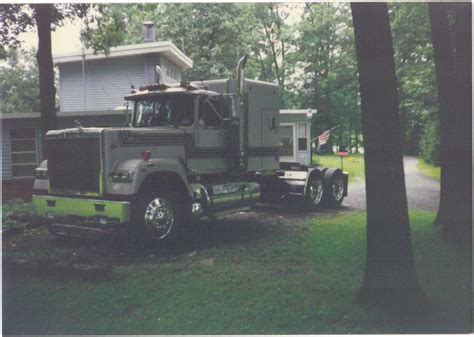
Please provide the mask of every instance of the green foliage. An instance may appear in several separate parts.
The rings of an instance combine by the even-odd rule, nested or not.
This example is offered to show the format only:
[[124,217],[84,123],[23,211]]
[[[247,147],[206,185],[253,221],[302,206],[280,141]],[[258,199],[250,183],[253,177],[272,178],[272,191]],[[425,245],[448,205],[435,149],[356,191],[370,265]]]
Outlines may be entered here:
[[422,136],[421,143],[421,155],[424,161],[428,163],[436,166],[440,166],[440,149],[439,128],[439,119],[430,119],[426,121],[425,127],[425,131]]
[[24,215],[28,215],[33,216],[33,209],[32,204],[21,199],[16,199],[16,198],[2,204],[1,208],[2,212],[2,229],[13,227],[21,225],[16,219],[12,219],[11,216],[15,216]]
[[[0,4],[0,17],[2,20],[2,29],[0,29],[0,45],[4,47],[6,46],[13,47],[19,47],[22,42],[19,35],[27,31],[36,25],[37,15],[37,4]],[[57,26],[63,25],[65,21],[79,17],[80,18],[86,18],[89,11],[93,8],[100,11],[102,7],[101,5],[91,4],[58,4],[51,5],[52,23]],[[89,17],[89,20],[93,20],[93,17]]]
[[[252,237],[265,230],[259,227],[247,232],[248,239],[236,244],[225,243],[225,234],[216,246],[200,248],[192,254],[193,248],[181,255],[160,255],[133,259],[128,263],[123,263],[115,268],[113,279],[109,281],[89,282],[74,280],[57,281],[48,279],[28,278],[17,280],[3,279],[4,334],[267,334],[372,333],[441,332],[456,328],[470,329],[470,291],[471,260],[470,251],[447,245],[440,239],[438,227],[432,226],[434,214],[430,212],[412,212],[410,215],[414,253],[421,286],[433,305],[430,311],[418,316],[402,313],[399,318],[385,311],[359,305],[356,300],[362,279],[365,259],[366,219],[364,214],[353,214],[341,216],[319,217],[307,224],[292,224],[291,229],[268,232],[258,239]],[[66,249],[65,259],[71,259],[80,247],[76,245],[61,245],[48,240],[48,250],[52,257]],[[232,235],[242,235],[243,230],[238,223],[232,223]]]
[[0,70],[1,105],[0,109],[2,113],[31,112],[37,112],[40,110],[39,79],[39,74],[35,56],[35,51],[23,51],[16,49],[10,49],[6,51],[5,65]]
[[239,58],[245,54],[250,55],[246,68],[246,77],[272,82],[276,82],[280,85],[283,107],[287,96],[292,97],[291,93],[287,95],[285,80],[287,76],[287,67],[286,56],[291,47],[292,33],[285,21],[292,6],[285,4],[198,3],[160,4],[119,4],[105,6],[95,24],[88,25],[84,33],[86,44],[98,51],[107,50],[114,46],[142,42],[142,22],[153,21],[156,25],[156,36],[159,41],[170,40],[194,61],[194,68],[184,71],[183,80],[234,78],[236,64]]
[[356,146],[359,140],[356,135],[361,135],[360,111],[358,93],[359,89],[352,23],[350,9],[348,4],[319,3],[308,3],[305,8],[303,18],[296,28],[300,34],[297,43],[298,50],[295,54],[293,62],[297,65],[295,72],[301,75],[294,83],[295,90],[299,93],[299,107],[310,107],[319,110],[312,120],[312,134],[316,136],[333,127],[339,125],[333,135],[333,142],[340,143],[346,146],[351,145]]
[[390,9],[392,30],[399,88],[400,110],[404,132],[404,151],[408,154],[420,154],[430,162],[437,162],[439,158],[439,134],[437,125],[439,124],[437,92],[434,61],[433,50],[430,33],[430,28],[428,12],[428,7],[426,3],[390,3]]

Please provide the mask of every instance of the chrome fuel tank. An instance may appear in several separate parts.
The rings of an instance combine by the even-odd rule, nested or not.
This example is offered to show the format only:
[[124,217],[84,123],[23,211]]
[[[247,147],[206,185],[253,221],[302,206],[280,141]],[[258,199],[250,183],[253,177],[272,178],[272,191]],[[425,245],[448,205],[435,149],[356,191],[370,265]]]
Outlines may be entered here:
[[260,188],[257,182],[234,182],[229,183],[206,185],[201,185],[201,203],[205,214],[214,214],[234,209],[237,209],[254,206],[260,199]]

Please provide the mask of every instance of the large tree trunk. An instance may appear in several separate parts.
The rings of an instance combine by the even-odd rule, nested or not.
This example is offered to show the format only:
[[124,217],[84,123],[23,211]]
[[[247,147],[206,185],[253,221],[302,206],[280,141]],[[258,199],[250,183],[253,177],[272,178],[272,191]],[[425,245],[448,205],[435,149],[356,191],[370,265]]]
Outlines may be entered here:
[[[451,4],[456,10],[454,33],[455,41],[450,40],[450,32],[448,22],[448,10],[450,5],[446,3],[429,3],[429,11],[432,37],[436,68],[436,72],[440,113],[440,145],[441,167],[441,185],[440,204],[435,223],[443,226],[443,236],[446,241],[457,243],[469,243],[471,236],[471,212],[472,206],[471,183],[471,107],[471,3],[464,3]],[[457,53],[452,52],[454,46]]]
[[400,121],[394,58],[387,3],[351,3],[354,26],[361,96],[366,185],[367,211],[367,250],[365,272],[360,298],[363,301],[395,306],[399,304],[406,307],[408,302],[424,300],[417,278],[411,242],[402,153],[402,137]]
[[[53,15],[53,5],[49,4],[37,4],[35,7],[35,19],[37,24],[38,36],[38,46],[37,59],[39,71],[40,97],[41,126],[43,137],[48,130],[57,129],[57,124],[55,102],[54,69],[53,66],[51,42],[51,27]],[[43,149],[47,148],[43,145]],[[44,153],[42,158],[45,158]]]

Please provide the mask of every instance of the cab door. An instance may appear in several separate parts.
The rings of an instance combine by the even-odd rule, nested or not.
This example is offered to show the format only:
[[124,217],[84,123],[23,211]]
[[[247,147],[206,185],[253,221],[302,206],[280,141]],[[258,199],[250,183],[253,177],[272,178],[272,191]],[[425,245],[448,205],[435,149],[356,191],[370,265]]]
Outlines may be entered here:
[[198,115],[198,121],[196,129],[197,136],[195,150],[193,156],[199,159],[199,165],[200,171],[204,173],[209,172],[209,173],[224,172],[228,169],[229,161],[229,154],[228,132],[223,119],[227,117],[227,110],[224,105],[225,103],[221,96],[199,96]]

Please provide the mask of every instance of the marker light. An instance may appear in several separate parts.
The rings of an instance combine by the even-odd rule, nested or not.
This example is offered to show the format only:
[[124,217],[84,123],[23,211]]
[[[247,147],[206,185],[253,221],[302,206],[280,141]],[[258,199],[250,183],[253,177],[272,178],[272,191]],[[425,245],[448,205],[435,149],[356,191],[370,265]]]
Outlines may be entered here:
[[151,151],[149,150],[144,150],[142,154],[142,159],[146,161],[148,161],[151,157]]

